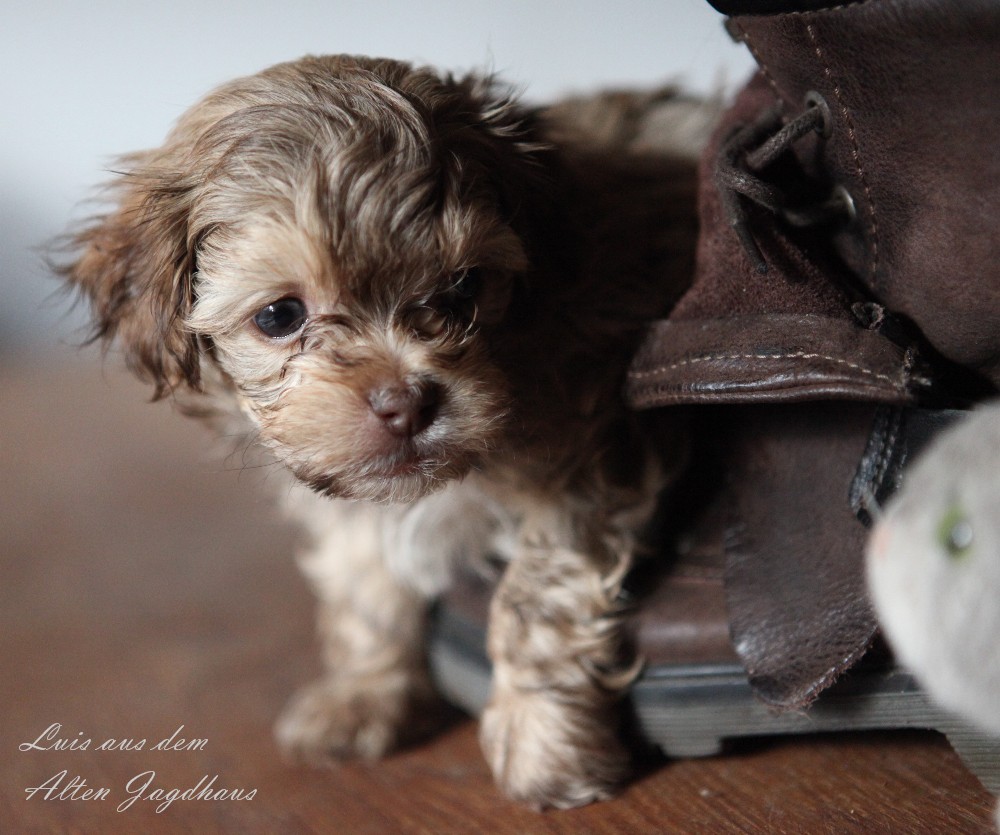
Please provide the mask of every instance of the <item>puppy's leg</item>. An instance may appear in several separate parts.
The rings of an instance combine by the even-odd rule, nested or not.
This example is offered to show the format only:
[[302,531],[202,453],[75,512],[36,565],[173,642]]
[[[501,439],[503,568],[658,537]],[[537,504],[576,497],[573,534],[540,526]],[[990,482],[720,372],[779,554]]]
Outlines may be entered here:
[[635,672],[624,664],[615,599],[630,556],[624,537],[618,549],[603,537],[591,537],[590,543],[558,544],[550,536],[530,536],[508,568],[492,602],[488,644],[494,671],[493,694],[481,722],[481,742],[498,784],[509,796],[537,807],[573,807],[609,796],[628,773],[629,757],[619,738],[618,703]]
[[441,716],[427,670],[423,643],[427,598],[399,581],[386,565],[382,551],[380,508],[346,504],[329,506],[323,525],[311,524],[317,544],[302,564],[320,596],[318,626],[325,670],[324,676],[298,693],[275,725],[278,741],[287,752],[310,761],[353,756],[376,758],[429,732]]

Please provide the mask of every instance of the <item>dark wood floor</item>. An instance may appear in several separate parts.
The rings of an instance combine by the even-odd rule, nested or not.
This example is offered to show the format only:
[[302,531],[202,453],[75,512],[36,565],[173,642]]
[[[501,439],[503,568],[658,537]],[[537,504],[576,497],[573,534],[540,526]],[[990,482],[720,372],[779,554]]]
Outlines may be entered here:
[[[320,772],[283,763],[271,742],[270,723],[290,692],[315,672],[311,599],[290,558],[295,534],[280,523],[273,498],[260,485],[267,473],[241,471],[240,456],[220,457],[200,429],[174,415],[165,404],[147,405],[144,390],[92,359],[36,365],[9,362],[0,367],[0,565],[0,644],[2,648],[0,832],[437,833],[925,833],[990,832],[992,800],[939,736],[929,733],[845,735],[755,741],[712,759],[667,763],[653,769],[613,801],[579,810],[539,815],[512,805],[496,793],[478,751],[472,720],[460,719],[438,739],[378,764],[353,764]],[[176,800],[160,812],[146,794],[193,788],[217,775],[211,790],[257,790],[250,800]],[[67,741],[93,740],[86,750],[24,750],[55,723]],[[157,742],[172,737],[184,750],[153,750]],[[138,750],[96,750],[108,738],[130,747]],[[142,797],[120,812],[129,784]],[[82,799],[86,791],[105,788],[107,799]]]

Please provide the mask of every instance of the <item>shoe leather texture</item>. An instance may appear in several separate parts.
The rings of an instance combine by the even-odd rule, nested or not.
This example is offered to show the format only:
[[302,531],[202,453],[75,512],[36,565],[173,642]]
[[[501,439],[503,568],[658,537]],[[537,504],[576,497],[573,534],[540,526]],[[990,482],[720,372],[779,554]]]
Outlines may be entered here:
[[[722,549],[725,612],[731,643],[759,697],[778,708],[802,709],[863,656],[877,632],[861,569],[867,521],[902,478],[903,466],[949,412],[995,393],[1000,380],[1000,240],[1000,148],[993,139],[1000,116],[1000,6],[986,0],[886,0],[844,3],[786,2],[751,3],[719,0],[729,33],[753,53],[760,69],[726,111],[700,162],[699,237],[695,282],[667,319],[651,325],[630,369],[625,394],[636,409],[696,408],[712,418],[695,421],[721,451],[724,476],[716,498],[717,549]],[[683,607],[655,592],[640,615],[648,630]],[[840,218],[801,223],[811,206],[840,195],[846,210]],[[686,532],[703,543],[714,539],[696,513]],[[809,107],[821,107],[812,131],[797,129]]]

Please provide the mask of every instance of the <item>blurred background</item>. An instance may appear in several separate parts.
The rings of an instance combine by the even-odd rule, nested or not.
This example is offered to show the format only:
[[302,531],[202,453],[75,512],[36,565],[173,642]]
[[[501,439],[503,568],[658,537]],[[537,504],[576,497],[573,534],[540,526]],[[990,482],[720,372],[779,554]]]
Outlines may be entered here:
[[209,89],[222,82],[307,53],[359,53],[411,60],[453,70],[493,68],[534,102],[608,86],[648,86],[670,79],[702,93],[731,89],[750,72],[750,56],[727,38],[719,15],[703,0],[619,0],[614,5],[596,0],[439,0],[430,3],[411,0],[243,0],[178,0],[157,4],[115,0],[72,3],[67,0],[5,0],[0,18],[0,91],[4,114],[0,154],[0,359],[54,351],[64,354],[80,338],[81,310],[73,314],[46,271],[42,255],[47,243],[88,212],[87,204],[119,153],[158,145],[179,114]]

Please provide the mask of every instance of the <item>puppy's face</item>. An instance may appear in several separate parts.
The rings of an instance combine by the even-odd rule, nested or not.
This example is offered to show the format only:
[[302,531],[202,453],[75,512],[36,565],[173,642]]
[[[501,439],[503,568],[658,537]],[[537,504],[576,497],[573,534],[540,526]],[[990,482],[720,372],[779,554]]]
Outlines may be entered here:
[[156,382],[160,393],[220,376],[263,442],[304,482],[329,495],[378,500],[410,500],[466,472],[498,441],[507,407],[506,382],[490,358],[490,333],[503,324],[513,287],[529,264],[512,219],[520,185],[536,176],[531,151],[516,138],[517,113],[494,100],[488,86],[473,80],[453,81],[395,63],[329,57],[284,65],[221,89],[187,113],[162,149],[132,158],[116,211],[99,219],[77,237],[83,253],[65,272],[93,301],[100,335],[121,341],[134,368]]

